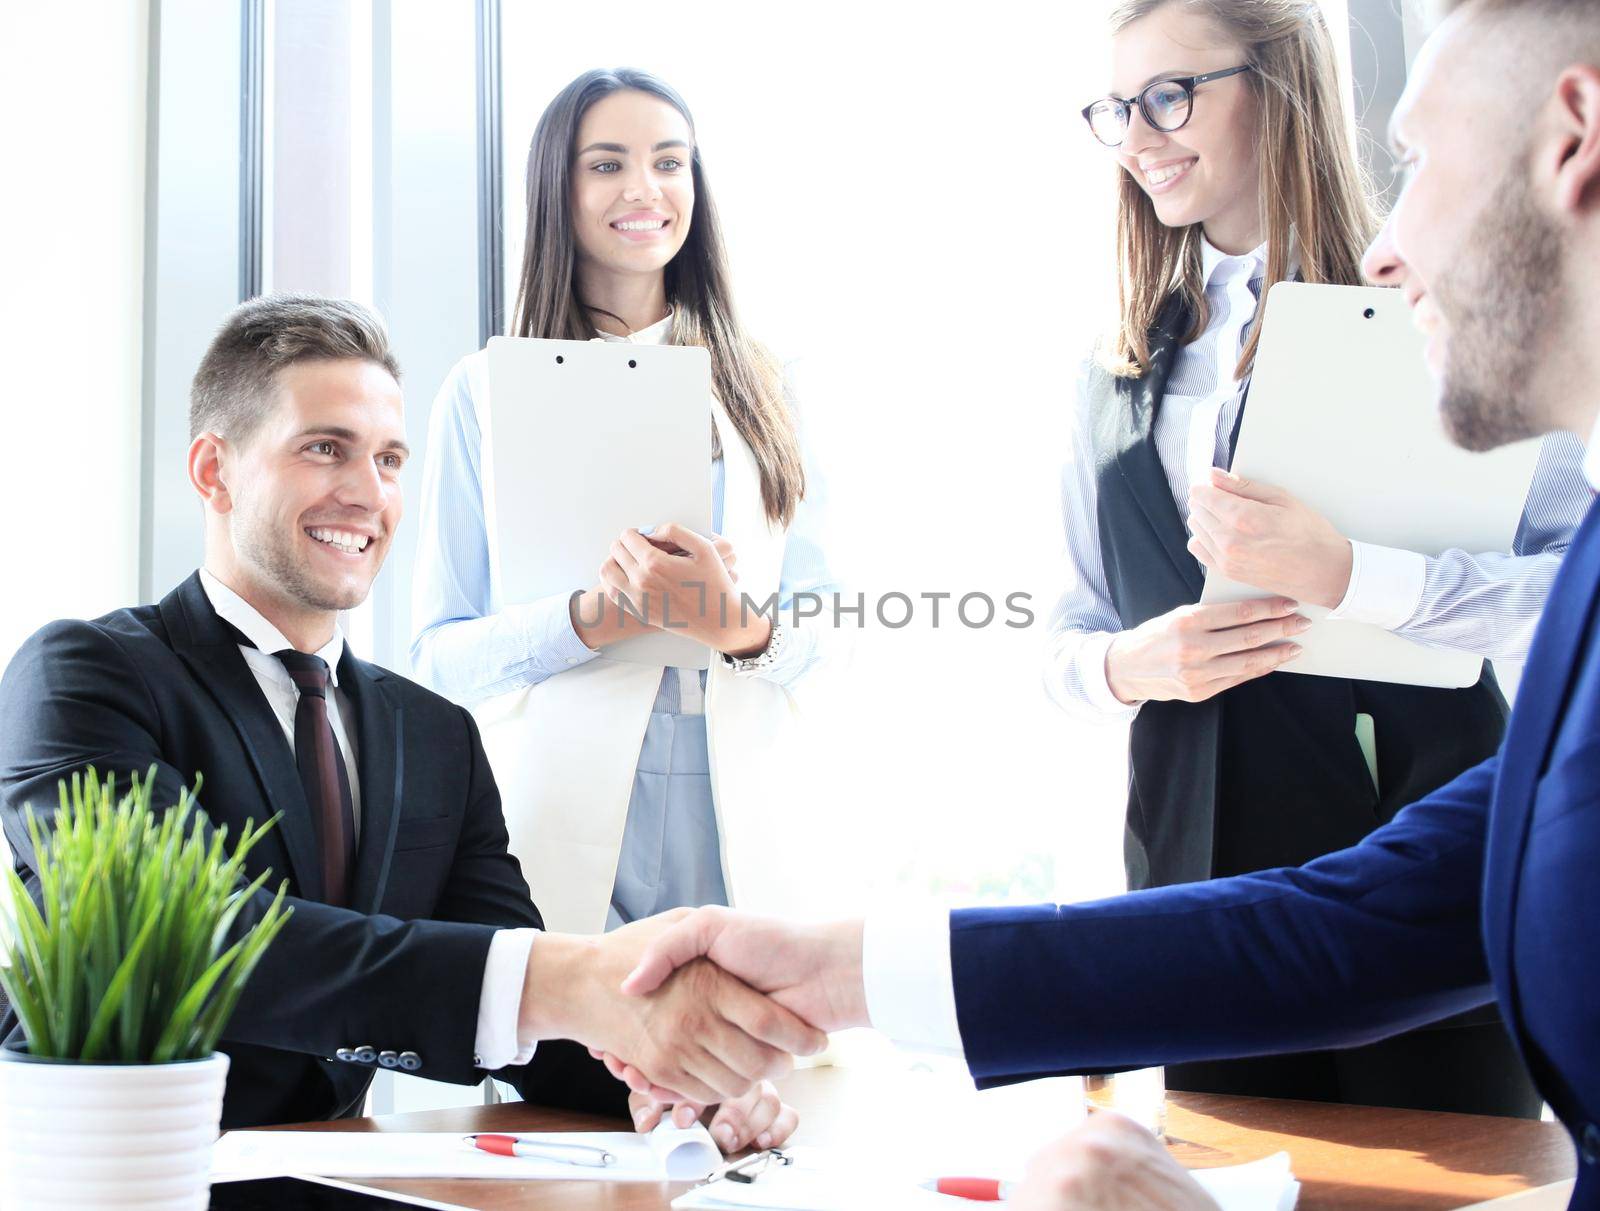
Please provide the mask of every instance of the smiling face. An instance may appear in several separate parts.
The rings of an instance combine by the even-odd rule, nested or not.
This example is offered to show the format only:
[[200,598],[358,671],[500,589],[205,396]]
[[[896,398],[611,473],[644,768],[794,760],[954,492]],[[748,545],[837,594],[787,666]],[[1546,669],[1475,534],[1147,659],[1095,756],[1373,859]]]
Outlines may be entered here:
[[1441,418],[1452,439],[1468,449],[1483,450],[1550,430],[1558,423],[1561,375],[1558,368],[1566,254],[1563,234],[1552,213],[1541,207],[1535,193],[1535,145],[1527,110],[1506,97],[1497,83],[1507,72],[1482,34],[1453,17],[1421,52],[1391,125],[1397,154],[1409,178],[1384,228],[1366,255],[1362,269],[1375,284],[1402,287],[1417,326],[1427,337],[1425,357],[1438,386]]
[[[1150,198],[1160,223],[1171,228],[1201,223],[1212,242],[1229,254],[1249,251],[1262,240],[1259,195],[1258,105],[1248,72],[1197,86],[1188,122],[1172,134],[1154,130],[1135,106],[1124,141],[1115,153],[1121,166]],[[1123,27],[1112,38],[1110,93],[1132,99],[1153,82],[1223,70],[1248,62],[1245,47],[1230,39],[1210,20],[1169,3]]]
[[601,98],[585,112],[579,124],[572,173],[572,211],[580,268],[590,274],[659,274],[685,244],[695,201],[691,162],[693,136],[683,115],[671,104],[649,93],[625,88]]
[[[215,487],[208,497],[208,567],[288,633],[285,616],[300,623],[325,616],[330,632],[333,613],[364,601],[388,551],[403,511],[399,475],[407,456],[401,389],[386,369],[366,360],[350,359],[302,361],[283,368],[276,377],[277,397],[268,415],[238,446],[206,435],[196,440],[197,449],[210,440],[215,445]],[[207,481],[202,458],[196,481]]]

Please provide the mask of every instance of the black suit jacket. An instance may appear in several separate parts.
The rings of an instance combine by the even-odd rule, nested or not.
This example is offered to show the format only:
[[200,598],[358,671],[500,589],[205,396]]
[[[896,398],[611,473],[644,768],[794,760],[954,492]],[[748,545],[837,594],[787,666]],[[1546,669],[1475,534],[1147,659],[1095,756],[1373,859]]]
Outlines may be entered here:
[[[349,910],[322,904],[316,834],[287,739],[230,632],[213,610],[196,573],[157,605],[120,610],[97,620],[53,622],[24,643],[0,681],[0,816],[21,877],[38,894],[23,809],[30,802],[42,813],[56,804],[58,780],[90,765],[121,778],[156,767],[156,805],[176,803],[179,790],[204,775],[200,802],[207,818],[236,838],[246,821],[283,816],[247,858],[250,878],[271,867],[271,889],[287,878],[295,912],[251,978],[220,1046],[231,1058],[223,1115],[224,1128],[318,1119],[357,1113],[374,1065],[335,1058],[340,1051],[410,1052],[420,1059],[419,1075],[469,1085],[483,1078],[472,1056],[482,979],[494,930],[543,924],[507,840],[497,788],[469,713],[408,680],[344,653],[338,683],[354,708],[362,821]],[[529,1100],[623,1115],[627,1091],[574,1043],[545,1043],[529,1066],[500,1070]],[[264,890],[241,916],[240,928],[258,916],[270,899]],[[7,1014],[0,1035],[18,1032],[14,1014]]]

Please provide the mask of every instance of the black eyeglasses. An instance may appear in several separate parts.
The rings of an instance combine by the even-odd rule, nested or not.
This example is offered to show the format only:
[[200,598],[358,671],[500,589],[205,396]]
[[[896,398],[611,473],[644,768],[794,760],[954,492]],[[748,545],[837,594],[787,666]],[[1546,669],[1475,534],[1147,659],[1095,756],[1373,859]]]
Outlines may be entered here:
[[1229,77],[1252,70],[1250,64],[1194,76],[1166,79],[1151,83],[1132,100],[1109,96],[1093,103],[1081,111],[1093,134],[1104,146],[1117,147],[1124,141],[1134,107],[1138,108],[1149,126],[1164,133],[1172,133],[1182,128],[1191,118],[1195,88],[1201,84]]

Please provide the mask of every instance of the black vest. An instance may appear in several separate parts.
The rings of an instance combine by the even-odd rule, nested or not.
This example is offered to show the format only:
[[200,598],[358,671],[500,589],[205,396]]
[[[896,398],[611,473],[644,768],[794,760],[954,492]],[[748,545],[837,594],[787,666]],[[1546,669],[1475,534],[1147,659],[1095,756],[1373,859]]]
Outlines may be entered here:
[[[1355,843],[1402,808],[1496,752],[1504,729],[1507,706],[1487,665],[1478,685],[1458,691],[1282,673],[1248,682],[1202,703],[1150,702],[1141,707],[1132,725],[1125,858],[1130,888],[1159,886],[1300,863]],[[1203,569],[1186,548],[1188,537],[1158,457],[1152,430],[1168,377],[1191,320],[1180,296],[1174,296],[1152,331],[1150,369],[1139,379],[1123,379],[1095,369],[1087,393],[1098,496],[1098,533],[1111,598],[1125,630],[1200,599]],[[1379,791],[1375,788],[1355,734],[1357,714],[1373,716]]]

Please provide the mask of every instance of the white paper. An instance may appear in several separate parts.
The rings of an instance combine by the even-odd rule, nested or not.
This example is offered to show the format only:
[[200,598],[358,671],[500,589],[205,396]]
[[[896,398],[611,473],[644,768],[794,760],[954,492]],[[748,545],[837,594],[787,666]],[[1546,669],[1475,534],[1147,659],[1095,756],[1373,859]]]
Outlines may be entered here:
[[976,1206],[968,1200],[954,1199],[920,1187],[918,1178],[904,1170],[865,1165],[858,1157],[843,1156],[824,1149],[785,1149],[795,1162],[788,1166],[769,1165],[753,1182],[743,1183],[721,1180],[696,1187],[672,1202],[673,1211],[696,1211],[720,1208],[757,1208],[769,1211],[855,1211],[869,1207],[877,1211],[952,1211],[956,1208]]
[[[785,1167],[770,1166],[749,1184],[722,1180],[700,1186],[672,1201],[673,1211],[713,1211],[717,1208],[744,1208],[771,1211],[853,1211],[866,1206],[896,1211],[950,1211],[975,1205],[970,1201],[929,1191],[918,1184],[929,1177],[885,1173],[881,1165],[868,1169],[857,1159],[842,1158],[814,1149],[794,1150],[795,1164]],[[1192,1175],[1224,1211],[1295,1211],[1300,1185],[1292,1176],[1288,1153],[1281,1152],[1255,1162],[1191,1171]]]
[[1473,1204],[1460,1211],[1566,1211],[1576,1182],[1568,1180],[1488,1201]]
[[1298,1199],[1299,1185],[1291,1173],[1289,1153],[1280,1152],[1254,1162],[1189,1171],[1195,1180],[1216,1200],[1223,1211],[1293,1211]]
[[241,1131],[225,1133],[213,1149],[213,1182],[301,1174],[353,1178],[462,1178],[627,1181],[700,1180],[722,1163],[722,1155],[702,1124],[681,1130],[666,1123],[647,1135],[623,1132],[514,1133],[529,1142],[594,1145],[614,1153],[618,1163],[604,1167],[577,1165],[530,1157],[505,1157],[485,1153],[466,1144],[462,1133]]

